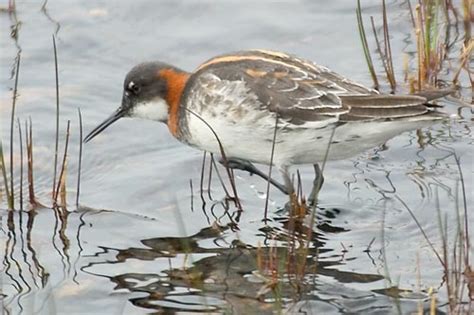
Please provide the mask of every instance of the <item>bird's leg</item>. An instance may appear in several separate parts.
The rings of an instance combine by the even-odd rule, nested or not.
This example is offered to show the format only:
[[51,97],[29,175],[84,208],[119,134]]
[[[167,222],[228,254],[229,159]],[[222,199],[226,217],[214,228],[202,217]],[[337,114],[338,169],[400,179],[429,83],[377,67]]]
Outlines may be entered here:
[[[280,183],[271,178],[268,177],[268,175],[262,172],[250,162],[246,160],[234,158],[228,158],[227,161],[227,166],[232,169],[237,169],[246,171],[250,173],[250,174],[254,174],[260,177],[269,182],[278,189],[285,194],[289,194],[288,189],[287,191],[287,186]],[[221,158],[218,162],[225,166],[225,161]]]
[[310,205],[314,205],[317,201],[317,197],[322,186],[324,182],[324,179],[323,174],[320,168],[319,164],[314,164],[315,177],[313,181],[313,185],[312,190],[308,199],[308,201]]

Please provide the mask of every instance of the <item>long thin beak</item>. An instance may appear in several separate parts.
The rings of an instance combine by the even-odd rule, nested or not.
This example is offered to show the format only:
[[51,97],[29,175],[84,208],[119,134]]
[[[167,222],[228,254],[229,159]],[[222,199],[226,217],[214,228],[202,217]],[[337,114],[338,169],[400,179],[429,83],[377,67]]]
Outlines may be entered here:
[[85,143],[89,142],[91,140],[96,136],[99,134],[116,121],[125,115],[125,110],[123,110],[121,106],[120,108],[109,117],[96,127],[85,137],[84,142]]

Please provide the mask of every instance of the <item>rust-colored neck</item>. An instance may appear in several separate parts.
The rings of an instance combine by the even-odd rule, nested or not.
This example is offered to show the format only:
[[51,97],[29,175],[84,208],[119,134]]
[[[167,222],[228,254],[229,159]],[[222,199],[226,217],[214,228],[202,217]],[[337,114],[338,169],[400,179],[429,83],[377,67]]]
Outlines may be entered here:
[[169,108],[168,127],[173,136],[177,137],[179,132],[179,121],[180,103],[183,92],[187,81],[190,75],[189,73],[178,71],[174,69],[169,68],[167,69],[163,69],[159,71],[159,76],[167,81],[167,89],[166,100],[168,104]]

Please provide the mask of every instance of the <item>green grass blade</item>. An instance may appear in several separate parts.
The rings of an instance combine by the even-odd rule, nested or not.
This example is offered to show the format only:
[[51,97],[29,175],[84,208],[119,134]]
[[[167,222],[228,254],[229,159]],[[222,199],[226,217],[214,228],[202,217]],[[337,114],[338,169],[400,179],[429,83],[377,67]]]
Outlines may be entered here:
[[374,88],[377,89],[379,88],[379,84],[376,73],[374,69],[373,63],[369,49],[362,17],[361,12],[360,0],[358,0],[357,3],[356,13],[359,33],[364,54],[368,68],[374,84]]

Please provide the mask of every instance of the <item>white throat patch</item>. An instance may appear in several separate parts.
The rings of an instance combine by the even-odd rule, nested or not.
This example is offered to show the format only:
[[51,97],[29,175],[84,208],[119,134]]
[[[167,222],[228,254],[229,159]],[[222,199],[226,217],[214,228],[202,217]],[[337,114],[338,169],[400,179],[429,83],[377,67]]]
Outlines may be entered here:
[[137,103],[133,108],[129,115],[130,117],[164,122],[168,120],[168,106],[165,100],[161,98],[157,98],[150,101]]

